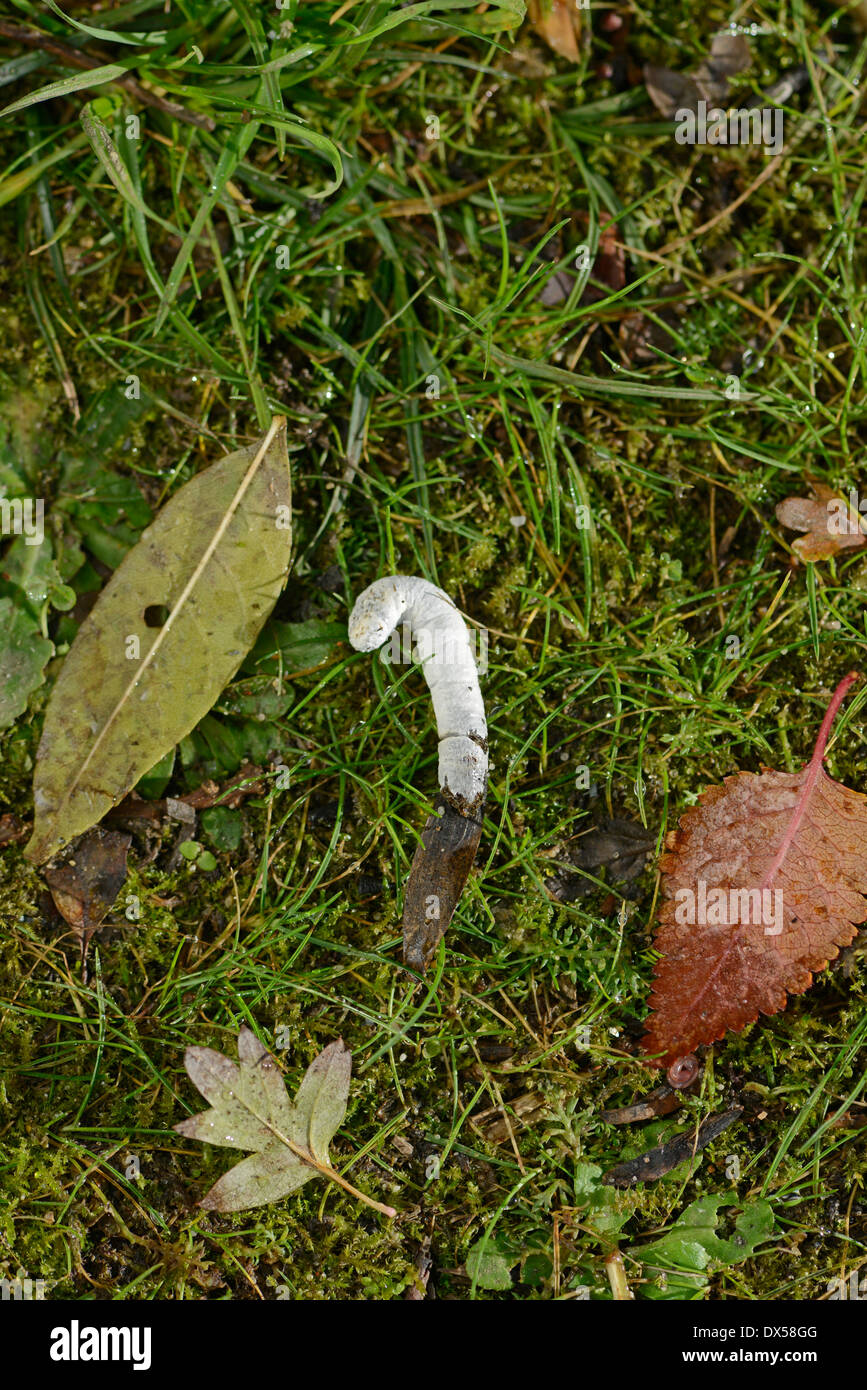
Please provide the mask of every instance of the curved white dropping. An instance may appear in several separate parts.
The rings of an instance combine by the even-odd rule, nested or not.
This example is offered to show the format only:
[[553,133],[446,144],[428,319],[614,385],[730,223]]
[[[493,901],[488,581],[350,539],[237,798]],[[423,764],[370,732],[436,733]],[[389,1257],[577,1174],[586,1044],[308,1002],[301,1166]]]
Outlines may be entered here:
[[439,785],[463,814],[478,812],[485,797],[488,767],[486,718],[469,632],[455,604],[444,591],[422,578],[394,575],[375,581],[359,596],[349,617],[349,640],[358,651],[370,652],[380,647],[400,625],[407,624],[430,689],[439,740]]

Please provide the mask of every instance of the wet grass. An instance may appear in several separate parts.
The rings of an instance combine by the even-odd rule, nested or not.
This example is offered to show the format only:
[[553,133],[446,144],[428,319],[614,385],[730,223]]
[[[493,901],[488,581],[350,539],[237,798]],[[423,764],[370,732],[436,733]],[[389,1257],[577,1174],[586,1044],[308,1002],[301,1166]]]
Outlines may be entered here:
[[[605,1125],[599,1113],[647,1092],[651,1075],[635,1060],[652,970],[655,861],[626,883],[597,868],[580,894],[573,852],[586,830],[613,816],[661,838],[704,787],[741,768],[797,768],[809,753],[829,692],[846,670],[863,667],[865,562],[859,554],[804,571],[773,512],[807,477],[858,488],[864,426],[862,77],[866,45],[830,7],[744,7],[755,60],[737,88],[744,106],[793,68],[808,74],[788,106],[784,153],[683,148],[643,95],[643,60],[693,72],[729,11],[679,2],[633,18],[623,47],[600,8],[586,22],[578,66],[556,59],[527,26],[512,34],[472,6],[291,5],[263,21],[258,5],[138,0],[114,11],[70,10],[97,35],[23,0],[6,24],[54,43],[8,35],[0,98],[20,108],[0,121],[0,199],[5,455],[43,496],[57,565],[79,595],[100,585],[161,501],[221,450],[252,439],[275,410],[289,417],[298,559],[275,616],[321,644],[287,662],[286,716],[240,720],[232,691],[176,759],[168,794],[229,774],[248,756],[270,772],[267,793],[195,832],[218,861],[204,873],[178,856],[179,825],[136,835],[130,879],[82,974],[77,945],[14,844],[1,862],[0,1273],[46,1279],[50,1296],[89,1298],[396,1298],[418,1284],[419,1254],[429,1251],[439,1298],[611,1298],[605,1259],[617,1248],[636,1297],[819,1298],[865,1263],[863,956],[856,945],[785,1012],[715,1046],[684,1112],[632,1133]],[[491,781],[480,859],[431,976],[422,983],[399,967],[401,887],[436,784],[436,738],[422,677],[355,654],[334,632],[367,582],[394,569],[435,579],[487,635]],[[225,1218],[194,1207],[228,1158],[178,1138],[170,1127],[199,1105],[181,1067],[188,1042],[229,1051],[244,1022],[281,1058],[291,1090],[324,1043],[341,1034],[355,1055],[351,1106],[333,1153],[354,1183],[400,1210],[391,1224],[317,1183],[274,1207]],[[744,1211],[762,1228],[754,1253],[679,1269],[676,1255],[641,1257],[700,1197],[722,1196],[721,1233]],[[619,1194],[598,1181],[611,1164],[734,1103],[743,1121],[657,1185]],[[4,739],[0,792],[25,821],[32,765],[53,665]],[[562,303],[540,303],[541,288],[586,245],[592,262],[606,218],[616,219],[627,283],[584,294],[592,269],[579,270]],[[828,759],[833,775],[862,790],[867,766],[863,691],[846,705]],[[62,44],[128,70],[95,90]],[[78,616],[46,609],[45,625],[61,656]]]

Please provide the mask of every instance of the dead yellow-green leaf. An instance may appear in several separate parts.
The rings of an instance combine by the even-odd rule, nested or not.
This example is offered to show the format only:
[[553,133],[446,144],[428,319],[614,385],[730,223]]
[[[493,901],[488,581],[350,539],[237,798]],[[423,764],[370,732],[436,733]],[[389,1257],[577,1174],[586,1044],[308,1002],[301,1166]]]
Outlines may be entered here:
[[331,1166],[327,1147],[345,1117],[350,1085],[351,1055],[341,1039],[329,1044],[313,1061],[302,1080],[293,1106],[276,1062],[250,1030],[242,1026],[238,1038],[238,1066],[211,1048],[192,1046],[185,1051],[186,1073],[212,1107],[175,1125],[175,1130],[188,1138],[249,1151],[250,1155],[225,1172],[198,1205],[221,1212],[244,1210],[278,1201],[316,1176],[328,1179],[383,1215],[394,1217],[396,1211],[359,1191]]
[[277,417],[261,440],[224,458],[193,478],[170,500],[122,562],[80,628],[62,668],[48,706],[34,774],[34,832],[24,854],[39,863],[96,823],[207,713],[251,647],[285,583],[291,554],[291,487],[284,418]]

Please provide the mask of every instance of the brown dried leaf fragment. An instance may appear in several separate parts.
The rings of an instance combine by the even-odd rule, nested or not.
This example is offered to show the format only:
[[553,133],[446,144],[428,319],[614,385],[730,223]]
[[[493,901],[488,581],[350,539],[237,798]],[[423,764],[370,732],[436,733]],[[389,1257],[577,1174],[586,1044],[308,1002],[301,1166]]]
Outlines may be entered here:
[[867,920],[867,797],[831,779],[821,766],[832,723],[857,673],[850,673],[837,689],[824,718],[811,761],[796,775],[767,770],[758,774],[742,772],[705,791],[669,838],[660,866],[665,900],[654,945],[661,954],[650,1001],[652,1011],[641,1047],[654,1065],[670,1067],[700,1044],[707,1044],[787,1006],[787,995],[806,992],[814,978],[857,934],[857,926]]
[[599,1118],[604,1122],[613,1125],[629,1124],[654,1119],[671,1113],[684,1105],[683,1092],[676,1089],[666,1083],[657,1088],[644,1098],[628,1106],[602,1111]]
[[[618,223],[603,213],[600,217],[598,243],[589,281],[585,286],[579,301],[581,306],[597,302],[607,297],[607,289],[617,291],[624,287],[626,280],[625,246],[620,240]],[[571,270],[563,268],[554,272],[544,284],[537,297],[539,302],[548,307],[564,303],[570,296],[579,276]],[[562,253],[563,244],[562,238],[557,237],[549,246],[556,250],[558,245]],[[575,213],[572,217],[573,226],[584,219]]]
[[572,0],[529,0],[528,19],[533,28],[559,56],[576,63],[580,61],[578,45],[581,29],[580,11]]
[[350,1185],[329,1163],[328,1144],[344,1118],[349,1094],[351,1055],[340,1038],[327,1046],[312,1062],[300,1084],[294,1105],[290,1101],[278,1064],[246,1026],[238,1036],[238,1065],[211,1048],[192,1046],[185,1051],[185,1068],[194,1085],[211,1104],[211,1108],[175,1125],[175,1131],[191,1139],[248,1150],[251,1154],[225,1173],[199,1203],[200,1207],[221,1212],[243,1210],[277,1201],[317,1175],[329,1179],[372,1208],[388,1216],[395,1216],[394,1209],[374,1201]]
[[113,905],[127,877],[127,856],[131,841],[131,836],[97,828],[81,836],[64,855],[63,862],[46,869],[44,876],[58,911],[86,943]]
[[806,532],[805,536],[794,541],[792,547],[803,561],[808,562],[832,558],[842,551],[862,548],[867,541],[858,509],[853,500],[847,500],[822,483],[811,483],[812,498],[789,497],[777,505],[775,510],[778,521],[788,529]]
[[18,817],[11,813],[5,813],[0,818],[0,845],[18,843],[29,835],[29,829],[19,821]]
[[499,1106],[491,1107],[472,1117],[470,1123],[489,1143],[505,1143],[513,1137],[515,1130],[540,1121],[549,1112],[550,1104],[548,1098],[538,1092],[527,1092],[508,1101],[506,1109]]
[[217,806],[238,808],[246,797],[263,795],[267,787],[261,767],[245,762],[235,775],[222,786],[213,781],[207,781],[192,791],[175,798],[145,800],[133,791],[106,815],[106,820],[116,823],[160,820],[165,816],[191,824],[195,823],[196,811]]

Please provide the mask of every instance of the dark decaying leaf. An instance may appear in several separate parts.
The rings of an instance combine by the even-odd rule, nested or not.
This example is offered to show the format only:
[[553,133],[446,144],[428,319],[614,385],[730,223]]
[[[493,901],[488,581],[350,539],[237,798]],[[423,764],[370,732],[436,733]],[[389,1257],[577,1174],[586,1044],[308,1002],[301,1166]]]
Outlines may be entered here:
[[482,823],[463,816],[449,805],[443,805],[440,814],[429,817],[422,835],[422,840],[414,855],[406,891],[403,915],[403,951],[406,964],[417,969],[426,970],[443,935],[449,926],[472,867],[481,837]]
[[709,53],[692,76],[678,73],[664,67],[648,64],[644,68],[645,85],[652,102],[664,116],[671,118],[679,111],[686,110],[696,111],[701,100],[714,107],[726,103],[730,89],[729,78],[749,67],[751,60],[751,51],[746,39],[741,36],[718,33],[713,39]]
[[430,1236],[424,1236],[420,1244],[415,1262],[414,1275],[414,1282],[407,1287],[403,1295],[404,1301],[422,1301],[426,1299],[430,1276],[433,1265]]
[[667,118],[673,118],[678,110],[696,110],[701,99],[701,94],[694,79],[661,66],[647,63],[644,67],[643,74],[647,92],[655,107]]
[[564,855],[574,867],[593,877],[569,873],[548,881],[547,888],[558,901],[573,901],[596,890],[598,886],[593,880],[599,876],[600,870],[607,870],[609,880],[624,883],[632,882],[640,875],[656,842],[656,837],[637,821],[614,817],[604,819],[576,837],[569,843]]
[[793,542],[793,548],[802,560],[809,561],[832,558],[842,551],[862,548],[867,542],[867,537],[862,528],[862,519],[856,507],[824,484],[811,483],[813,496],[809,498],[789,497],[775,507],[777,519],[787,528],[808,533]]
[[699,66],[694,75],[701,94],[708,103],[716,105],[726,101],[730,90],[729,79],[748,68],[752,62],[750,45],[742,35],[719,33],[713,37],[709,53]]
[[340,1039],[328,1045],[311,1064],[301,1082],[294,1105],[290,1102],[280,1068],[249,1028],[241,1028],[238,1039],[239,1066],[211,1048],[192,1046],[185,1053],[185,1067],[193,1083],[212,1107],[174,1126],[181,1135],[209,1143],[253,1151],[221,1177],[198,1205],[222,1212],[241,1210],[277,1201],[316,1176],[326,1177],[383,1214],[394,1215],[393,1209],[373,1201],[352,1187],[330,1165],[327,1146],[344,1118],[349,1092],[351,1056]]
[[674,1065],[701,1044],[706,1044],[786,1007],[787,995],[806,992],[814,978],[857,935],[857,925],[867,921],[867,797],[831,779],[821,765],[833,720],[857,673],[850,673],[837,689],[824,718],[810,762],[799,773],[742,772],[705,791],[668,838],[667,851],[660,862],[665,900],[654,945],[661,954],[650,1001],[651,1013],[642,1047],[653,1065]]
[[47,869],[44,875],[58,911],[85,941],[100,924],[114,903],[126,879],[127,873],[127,856],[131,841],[131,836],[97,827],[76,840],[67,852],[64,861]]
[[639,876],[655,843],[655,836],[638,822],[616,817],[602,820],[598,825],[576,837],[570,849],[570,858],[576,867],[589,871],[597,871],[604,866],[617,881],[630,881]]
[[691,1130],[640,1155],[616,1165],[602,1175],[600,1182],[620,1188],[628,1188],[640,1182],[654,1181],[664,1176],[682,1163],[690,1161],[705,1147],[738,1120],[742,1112],[742,1107],[735,1106],[725,1112],[709,1117],[695,1130]]
[[34,832],[24,854],[39,863],[97,822],[206,715],[253,643],[283,587],[289,569],[291,488],[284,419],[277,418],[259,443],[225,457],[181,487],[121,563],[80,628],[62,668],[48,706],[34,774]]

